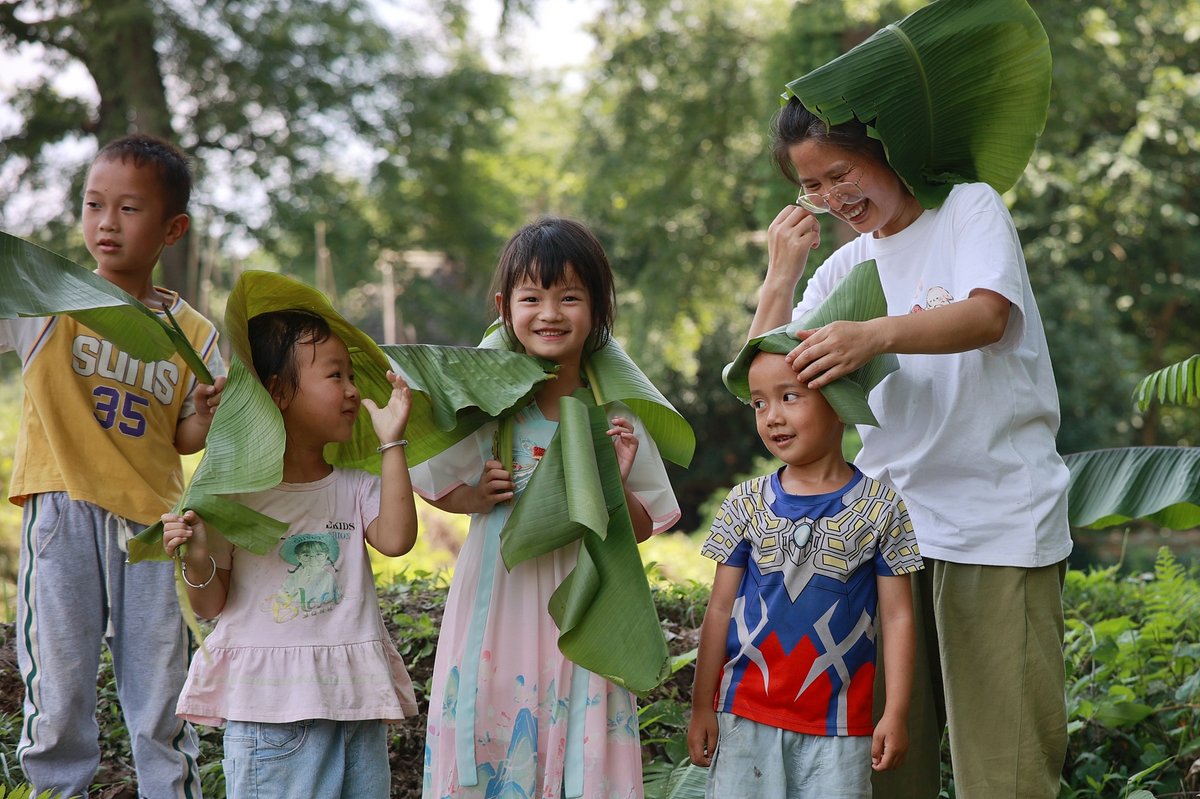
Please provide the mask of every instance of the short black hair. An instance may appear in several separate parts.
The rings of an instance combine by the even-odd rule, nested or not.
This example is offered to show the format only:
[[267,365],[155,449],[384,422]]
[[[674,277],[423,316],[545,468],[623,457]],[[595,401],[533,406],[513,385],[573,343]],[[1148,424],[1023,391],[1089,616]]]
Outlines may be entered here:
[[592,313],[590,343],[591,350],[600,349],[611,339],[615,310],[615,290],[611,267],[603,248],[593,233],[580,221],[559,217],[545,217],[523,227],[511,238],[502,251],[495,276],[493,293],[501,294],[501,317],[507,326],[511,321],[510,301],[513,293],[522,280],[529,279],[547,289],[563,280],[568,266],[572,266],[587,290]]
[[890,168],[882,142],[870,136],[866,124],[856,119],[836,125],[830,126],[804,106],[797,97],[791,97],[775,116],[772,123],[772,157],[776,166],[788,181],[798,186],[800,182],[788,153],[792,146],[809,140],[830,144],[873,159]]
[[299,389],[299,366],[295,351],[298,344],[316,345],[324,342],[333,335],[328,323],[320,314],[301,309],[287,309],[260,314],[248,320],[248,335],[254,369],[263,385],[273,397],[290,400]]
[[163,139],[145,133],[134,133],[112,140],[97,153],[93,163],[103,159],[124,161],[131,160],[139,168],[149,166],[156,172],[162,193],[165,218],[186,213],[192,187],[192,173],[188,159],[177,147]]

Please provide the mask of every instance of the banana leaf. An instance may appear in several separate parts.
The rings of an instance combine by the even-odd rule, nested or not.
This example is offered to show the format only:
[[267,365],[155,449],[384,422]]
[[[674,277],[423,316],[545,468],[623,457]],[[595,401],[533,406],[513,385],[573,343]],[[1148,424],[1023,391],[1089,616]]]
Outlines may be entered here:
[[[734,360],[723,369],[723,379],[727,388],[742,401],[749,402],[750,396],[748,373],[753,358],[759,351],[785,355],[798,345],[796,331],[817,328],[837,320],[864,321],[886,315],[887,308],[875,260],[868,260],[855,266],[820,305],[801,319],[748,340]],[[846,424],[866,424],[878,426],[878,422],[867,401],[867,395],[882,379],[899,367],[895,354],[885,352],[853,372],[819,389],[841,419]]]
[[1089,451],[1065,456],[1070,475],[1068,502],[1070,524],[1098,529],[1143,519],[1169,529],[1190,529],[1200,526],[1200,447],[1136,447]]
[[133,357],[143,361],[155,361],[169,358],[177,352],[201,382],[210,384],[214,381],[203,360],[171,318],[168,325],[139,300],[97,274],[55,253],[0,230],[0,319],[68,314]]
[[[226,495],[266,490],[281,483],[285,434],[281,413],[251,366],[248,319],[265,312],[298,308],[320,314],[350,350],[356,382],[363,396],[385,405],[392,390],[385,373],[391,367],[411,382],[414,403],[406,431],[410,466],[443,450],[502,412],[521,405],[549,375],[542,361],[516,353],[433,346],[389,346],[387,354],[371,339],[344,319],[319,291],[284,275],[253,270],[243,273],[226,305],[225,326],[232,351],[230,376],[209,433],[205,453],[178,507],[193,509],[232,543],[260,555],[271,550],[287,527],[280,522],[228,499]],[[379,442],[366,411],[359,414],[350,442],[330,445],[325,454],[330,462],[342,468],[362,468],[380,473]],[[135,538],[130,550],[130,560],[166,559],[161,543],[162,527],[158,523]]]
[[984,181],[1003,193],[1020,178],[1046,122],[1051,80],[1051,56],[1047,36],[1038,18],[1025,0],[936,0],[897,23],[886,26],[848,52],[788,84],[783,100],[793,96],[830,126],[858,118],[883,143],[889,163],[925,208],[939,207],[955,183]]
[[673,764],[668,761],[656,761],[653,769],[648,767],[645,772],[644,790],[645,799],[704,799],[709,769],[694,765],[685,758]]
[[501,552],[507,568],[581,539],[577,563],[550,598],[549,611],[559,628],[559,650],[573,662],[635,692],[647,692],[661,683],[670,673],[669,653],[645,577],[626,502],[614,448],[606,433],[610,425],[605,410],[584,388],[573,396],[561,398],[559,428],[501,532]]
[[[384,345],[382,349],[396,373],[402,376],[413,390],[413,406],[406,432],[410,444],[407,451],[408,465],[414,466],[450,447],[486,423],[525,406],[543,382],[552,377],[557,365],[520,353],[471,347],[420,345]],[[377,470],[378,457],[374,450],[375,442],[368,453],[371,460],[362,467]]]
[[[406,454],[410,466],[416,465],[465,437],[486,422],[524,403],[533,393],[537,384],[547,379],[553,366],[520,353],[483,351],[474,348],[421,345],[390,345],[385,349],[344,319],[320,292],[292,278],[269,272],[246,272],[237,286],[226,309],[226,330],[235,352],[249,364],[249,343],[245,329],[249,318],[265,312],[298,307],[322,315],[350,350],[358,386],[363,396],[385,405],[392,390],[385,373],[390,368],[405,378],[415,393],[406,434],[411,443]],[[344,468],[361,468],[379,474],[381,459],[375,448],[380,444],[367,413],[360,413],[349,442],[331,445],[326,454],[331,463]]]
[[[606,345],[591,354],[584,364],[584,371],[597,402],[604,404],[619,401],[628,406],[639,418],[655,442],[662,456],[672,462],[684,467],[689,465],[695,449],[695,435],[690,425],[642,372],[615,339],[611,339]],[[511,335],[501,321],[497,319],[487,330],[478,347],[523,352],[523,348]]]
[[1163,403],[1181,405],[1195,405],[1200,403],[1200,354],[1196,354],[1182,361],[1152,373],[1143,378],[1135,388],[1134,395],[1138,408],[1143,411],[1147,410],[1154,398]]
[[[286,531],[285,524],[229,499],[224,495],[265,490],[281,483],[285,439],[281,414],[269,394],[239,356],[235,355],[230,360],[228,379],[209,432],[203,457],[177,506],[177,510],[190,509],[196,511],[206,523],[234,544],[257,554],[266,554]],[[150,526],[130,541],[128,552],[130,562],[168,559],[162,544],[162,522]]]

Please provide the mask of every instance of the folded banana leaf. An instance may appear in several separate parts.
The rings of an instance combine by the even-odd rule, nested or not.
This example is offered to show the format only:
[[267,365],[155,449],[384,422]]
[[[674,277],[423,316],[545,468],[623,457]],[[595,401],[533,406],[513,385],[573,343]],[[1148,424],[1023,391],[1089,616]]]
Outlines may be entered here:
[[[263,491],[281,483],[285,434],[281,413],[251,366],[248,320],[265,312],[300,308],[321,315],[349,348],[359,392],[383,406],[393,390],[385,375],[389,368],[405,377],[413,390],[413,406],[406,431],[410,466],[449,447],[495,416],[524,404],[541,382],[549,378],[544,362],[518,353],[423,345],[382,347],[343,318],[320,291],[280,274],[252,270],[242,274],[228,301],[225,316],[226,335],[232,350],[230,375],[208,437],[205,453],[178,507],[194,510],[231,542],[259,555],[271,550],[287,527],[282,523],[227,499],[227,495]],[[361,412],[349,442],[330,445],[325,456],[338,467],[380,471],[379,442],[367,413]],[[161,524],[148,528],[131,543],[130,560],[164,559]]]
[[[728,389],[745,403],[750,401],[748,374],[752,359],[759,351],[786,355],[800,343],[795,336],[797,331],[816,328],[838,320],[864,321],[886,315],[887,307],[875,260],[868,260],[855,266],[818,307],[801,319],[748,340],[734,360],[723,369],[723,379]],[[882,379],[899,367],[895,354],[885,353],[874,358],[855,371],[821,388],[822,393],[844,423],[878,426],[878,422],[867,401],[867,395]]]
[[[613,339],[586,359],[583,370],[589,386],[561,399],[559,427],[501,532],[501,553],[508,568],[582,538],[577,563],[550,599],[548,609],[559,628],[559,649],[569,660],[635,692],[646,692],[669,676],[669,657],[636,543],[612,443],[606,433],[610,426],[604,405],[619,401],[635,412],[665,458],[686,467],[695,449],[694,431]],[[498,320],[488,329],[479,347],[518,350],[522,347]],[[501,440],[508,440],[510,421],[501,424]],[[510,447],[501,446],[501,457],[510,453]]]
[[501,553],[507,568],[581,539],[576,564],[553,594],[547,607],[559,630],[558,648],[569,660],[635,692],[647,692],[661,683],[670,673],[669,654],[645,576],[627,506],[614,448],[606,432],[611,426],[604,409],[586,388],[560,400],[560,425],[501,532]]
[[[662,456],[672,462],[684,467],[689,465],[695,449],[695,436],[691,426],[636,365],[616,339],[610,339],[606,345],[590,355],[584,364],[584,372],[598,403],[622,402],[636,414],[654,440]],[[497,319],[485,332],[480,348],[523,352],[523,348],[508,331],[501,321]]]

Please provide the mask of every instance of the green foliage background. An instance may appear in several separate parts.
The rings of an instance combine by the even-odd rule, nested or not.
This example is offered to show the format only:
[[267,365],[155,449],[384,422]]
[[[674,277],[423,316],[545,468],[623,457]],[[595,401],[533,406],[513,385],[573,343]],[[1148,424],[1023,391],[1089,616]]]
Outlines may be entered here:
[[[589,28],[596,46],[577,82],[511,61],[491,61],[462,1],[428,0],[424,26],[387,24],[368,0],[241,0],[213,5],[157,0],[49,3],[0,1],[0,41],[6,49],[39,46],[51,74],[78,63],[94,78],[103,104],[62,95],[50,78],[0,89],[20,121],[0,137],[0,227],[87,263],[75,215],[83,170],[96,145],[135,124],[179,141],[197,161],[192,234],[164,259],[162,279],[215,319],[242,268],[282,270],[322,287],[355,324],[382,340],[385,296],[378,265],[395,264],[397,342],[474,343],[492,314],[489,281],[500,246],[519,225],[544,212],[577,216],[594,226],[619,276],[617,334],[640,365],[696,428],[699,446],[692,468],[670,472],[686,513],[681,529],[702,530],[716,500],[741,477],[767,470],[748,412],[721,387],[720,370],[743,341],[766,258],[765,226],[794,195],[767,158],[770,119],[783,85],[923,4],[913,0],[606,0]],[[1052,42],[1054,77],[1048,125],[1022,181],[1008,194],[1051,345],[1062,408],[1061,452],[1142,444],[1200,444],[1200,415],[1190,408],[1153,405],[1145,415],[1134,412],[1129,395],[1139,377],[1194,353],[1200,269],[1200,0],[1033,0]],[[1078,546],[1067,588],[1072,737],[1064,797],[1128,796],[1141,785],[1161,795],[1183,795],[1186,767],[1197,757],[1196,578],[1189,536],[1137,530],[1077,534]],[[682,629],[698,625],[711,568],[697,560],[695,538],[669,534],[642,550],[672,580],[659,589],[660,612]],[[680,701],[691,673],[685,665],[644,719],[648,758],[668,765],[679,757]],[[425,515],[417,552],[400,562],[431,573],[452,563],[462,521]],[[0,479],[7,483],[19,410],[16,361],[0,357]],[[0,516],[0,594],[10,598],[19,512],[5,502]],[[407,656],[426,657],[435,630],[427,610],[404,608]],[[499,51],[511,52],[521,21],[544,7],[540,0],[508,0]],[[1173,544],[1182,562],[1125,547],[1138,537]],[[830,220],[814,265],[850,234]],[[399,566],[376,562],[386,584]]]

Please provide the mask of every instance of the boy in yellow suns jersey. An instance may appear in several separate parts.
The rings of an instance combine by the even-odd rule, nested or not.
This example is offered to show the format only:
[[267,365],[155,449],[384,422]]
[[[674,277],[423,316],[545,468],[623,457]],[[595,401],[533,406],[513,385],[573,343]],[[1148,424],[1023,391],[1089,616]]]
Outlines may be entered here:
[[[182,490],[181,456],[202,449],[225,378],[218,377],[215,386],[201,385],[179,355],[152,363],[139,361],[67,315],[0,320],[0,351],[16,350],[21,358],[25,400],[8,498],[23,508],[18,585],[17,652],[26,692],[18,759],[34,790],[86,797],[99,764],[96,678],[102,640],[108,644],[137,772],[139,797],[200,797],[196,735],[189,725],[175,716],[174,707],[188,669],[188,635],[175,598],[172,562],[126,563],[126,541],[175,506]],[[172,144],[137,133],[113,141],[102,148],[89,168],[82,206],[82,232],[99,274],[160,314],[169,310],[214,374],[224,374],[215,327],[174,292],[153,285],[152,272],[164,248],[187,233],[191,174],[187,160]]]

